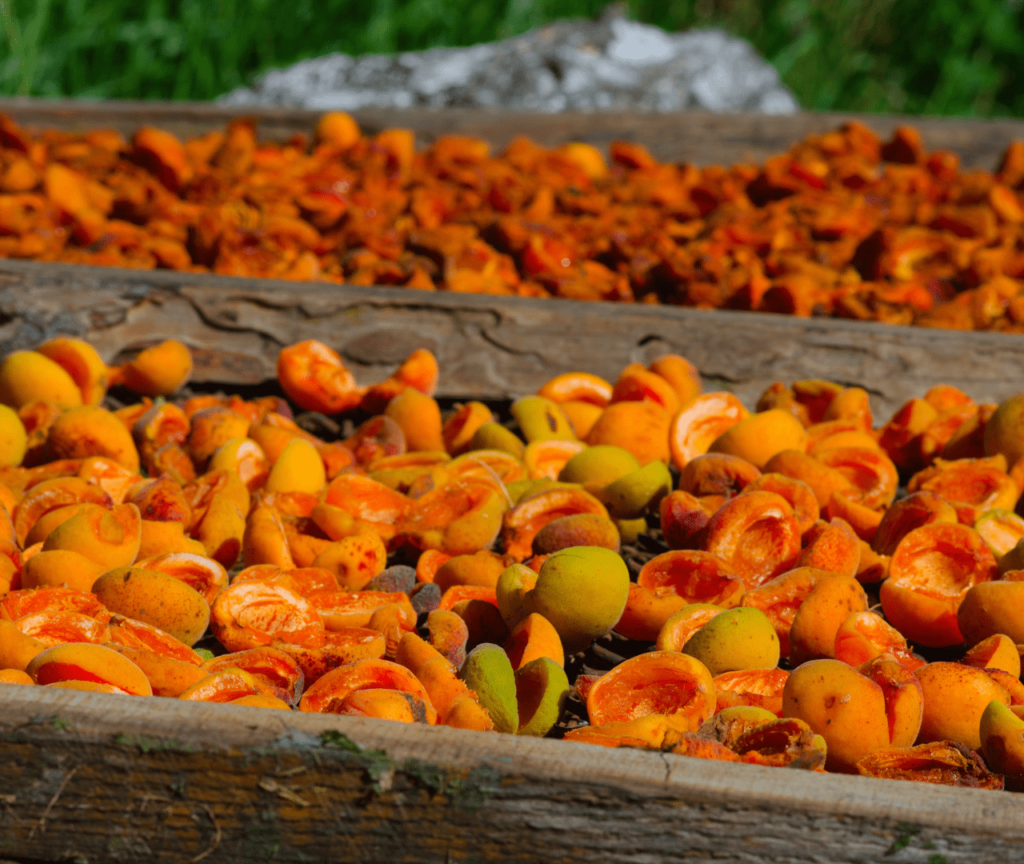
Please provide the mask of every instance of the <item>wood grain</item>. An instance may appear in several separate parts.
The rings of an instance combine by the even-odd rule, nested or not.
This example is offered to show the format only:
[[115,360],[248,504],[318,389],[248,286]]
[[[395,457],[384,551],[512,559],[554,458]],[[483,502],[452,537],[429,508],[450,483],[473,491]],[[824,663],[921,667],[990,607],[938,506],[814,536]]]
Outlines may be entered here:
[[[928,148],[953,150],[961,156],[965,167],[993,169],[1007,144],[1015,138],[1024,138],[1024,120],[977,120],[842,113],[808,112],[787,116],[744,114],[721,115],[695,111],[670,114],[600,113],[518,113],[470,109],[416,109],[362,109],[352,112],[364,130],[371,133],[390,127],[412,128],[423,145],[443,134],[464,134],[482,137],[499,150],[518,135],[526,135],[547,147],[578,139],[604,148],[611,140],[624,139],[644,143],[659,160],[710,164],[761,161],[784,150],[808,134],[830,130],[851,119],[865,123],[886,137],[901,123],[918,127]],[[284,140],[298,132],[309,133],[322,112],[279,108],[241,109],[206,103],[170,102],[87,102],[0,97],[0,110],[24,125],[83,130],[100,126],[115,128],[128,136],[142,125],[157,125],[184,137],[203,133],[241,115],[258,119],[262,136],[269,140]]]
[[272,381],[279,348],[305,338],[319,338],[339,350],[362,384],[383,379],[413,349],[424,346],[436,353],[442,370],[439,394],[446,397],[504,399],[532,392],[556,373],[580,369],[614,379],[629,362],[646,362],[664,352],[682,353],[699,367],[709,389],[731,389],[750,406],[770,383],[822,377],[869,390],[877,417],[888,417],[905,401],[938,383],[956,384],[979,401],[999,401],[1021,390],[1020,370],[1024,367],[1024,338],[1009,334],[944,331],[827,319],[806,319],[750,313],[425,292],[400,289],[310,284],[156,271],[148,272],[0,260],[0,353],[33,346],[56,333],[74,334],[93,342],[108,363],[164,338],[181,338],[196,356],[195,380],[227,387]]
[[[864,862],[885,860],[925,862],[939,854],[948,863],[1010,860],[1024,838],[1024,811],[1015,795],[702,761],[678,756],[351,718],[0,685],[0,756],[4,764],[0,818],[0,856],[36,859],[194,861],[210,849],[210,862],[341,860],[362,862],[451,861],[645,862],[708,859],[749,862]],[[340,733],[364,751],[352,753],[328,743]]]

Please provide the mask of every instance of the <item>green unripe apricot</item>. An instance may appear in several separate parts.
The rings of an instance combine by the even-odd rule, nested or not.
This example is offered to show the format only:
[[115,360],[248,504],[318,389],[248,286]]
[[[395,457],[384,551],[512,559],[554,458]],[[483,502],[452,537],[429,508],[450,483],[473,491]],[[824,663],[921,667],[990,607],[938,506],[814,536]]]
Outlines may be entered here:
[[562,705],[570,690],[568,679],[562,667],[547,657],[538,657],[515,672],[516,694],[520,726],[516,734],[542,737],[556,724],[561,711]]
[[482,706],[486,709],[492,720],[496,731],[511,734],[515,733],[520,725],[516,695],[516,677],[509,658],[500,646],[489,643],[481,643],[469,653],[459,673],[460,677],[469,688],[475,691]]
[[524,456],[525,448],[524,442],[511,431],[497,423],[492,422],[483,424],[474,434],[470,446],[471,450],[497,450],[506,452],[521,460]]
[[774,626],[765,614],[756,608],[741,607],[724,611],[715,616],[688,639],[682,650],[686,654],[702,662],[709,670],[713,677],[729,672],[749,669],[771,669],[777,666],[780,656],[780,645]]
[[622,448],[610,445],[597,445],[588,448],[573,456],[562,469],[557,478],[561,481],[602,487],[640,468],[638,460],[630,453]]
[[556,403],[539,396],[527,396],[516,401],[511,407],[510,411],[528,442],[547,440],[577,440],[571,423]]
[[672,478],[668,467],[662,461],[656,460],[643,467],[633,471],[623,476],[606,486],[600,496],[612,518],[627,520],[640,518],[672,491]]
[[615,626],[624,611],[630,584],[628,568],[618,553],[599,547],[579,546],[562,550],[551,555],[542,566],[534,588],[526,593],[523,604],[524,614],[539,613],[557,629],[567,655],[585,649],[597,638]]

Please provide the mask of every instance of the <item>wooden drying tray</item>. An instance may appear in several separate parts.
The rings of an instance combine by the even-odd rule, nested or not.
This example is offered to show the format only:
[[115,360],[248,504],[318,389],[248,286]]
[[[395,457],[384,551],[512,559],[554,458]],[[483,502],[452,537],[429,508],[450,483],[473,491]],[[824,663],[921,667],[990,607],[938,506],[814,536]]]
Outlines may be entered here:
[[379,287],[340,286],[181,273],[0,260],[0,356],[19,348],[30,348],[56,334],[77,335],[93,343],[107,362],[116,362],[135,350],[166,338],[182,339],[195,356],[194,382],[230,389],[273,382],[279,348],[303,339],[317,338],[338,349],[362,385],[383,379],[417,346],[434,351],[440,363],[440,397],[501,400],[531,393],[556,373],[583,369],[614,380],[625,365],[670,352],[682,353],[698,366],[709,389],[731,389],[751,407],[769,383],[819,377],[865,387],[873,396],[876,416],[885,420],[904,402],[940,382],[957,385],[979,401],[999,401],[1023,389],[1024,339],[1011,334],[950,331],[828,319],[808,319],[744,312],[709,311],[672,307],[470,295]]
[[936,862],[973,864],[1013,861],[1024,843],[1024,810],[1018,795],[714,762],[663,754],[355,718],[0,685],[0,857],[27,861],[264,862],[347,861],[370,862],[659,862],[707,860],[758,862]]

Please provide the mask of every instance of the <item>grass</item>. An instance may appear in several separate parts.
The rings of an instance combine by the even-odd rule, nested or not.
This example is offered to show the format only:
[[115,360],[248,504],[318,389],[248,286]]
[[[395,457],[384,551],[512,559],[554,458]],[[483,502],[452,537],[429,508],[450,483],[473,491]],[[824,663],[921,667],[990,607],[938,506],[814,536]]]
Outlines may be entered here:
[[[357,54],[476,43],[512,35],[561,17],[597,16],[608,0],[346,0],[61,0],[0,0],[3,36],[0,46],[0,93],[56,97],[208,99],[248,82],[262,70],[335,51]],[[628,0],[628,14],[671,30],[716,25],[753,41],[807,108],[987,116],[1024,116],[1024,0],[755,0]]]

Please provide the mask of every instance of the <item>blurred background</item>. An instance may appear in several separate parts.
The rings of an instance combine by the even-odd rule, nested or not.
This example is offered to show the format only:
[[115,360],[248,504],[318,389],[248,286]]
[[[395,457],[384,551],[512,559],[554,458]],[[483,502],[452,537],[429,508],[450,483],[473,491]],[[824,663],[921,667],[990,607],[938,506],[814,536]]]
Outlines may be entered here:
[[[598,16],[609,0],[240,0],[0,0],[5,37],[0,44],[0,93],[56,97],[208,100],[247,83],[260,71],[337,51],[360,54],[467,45],[508,37],[560,18]],[[628,17],[672,31],[717,25],[749,41],[771,62],[805,109],[985,116],[1024,116],[1024,0],[633,0],[626,4]]]

